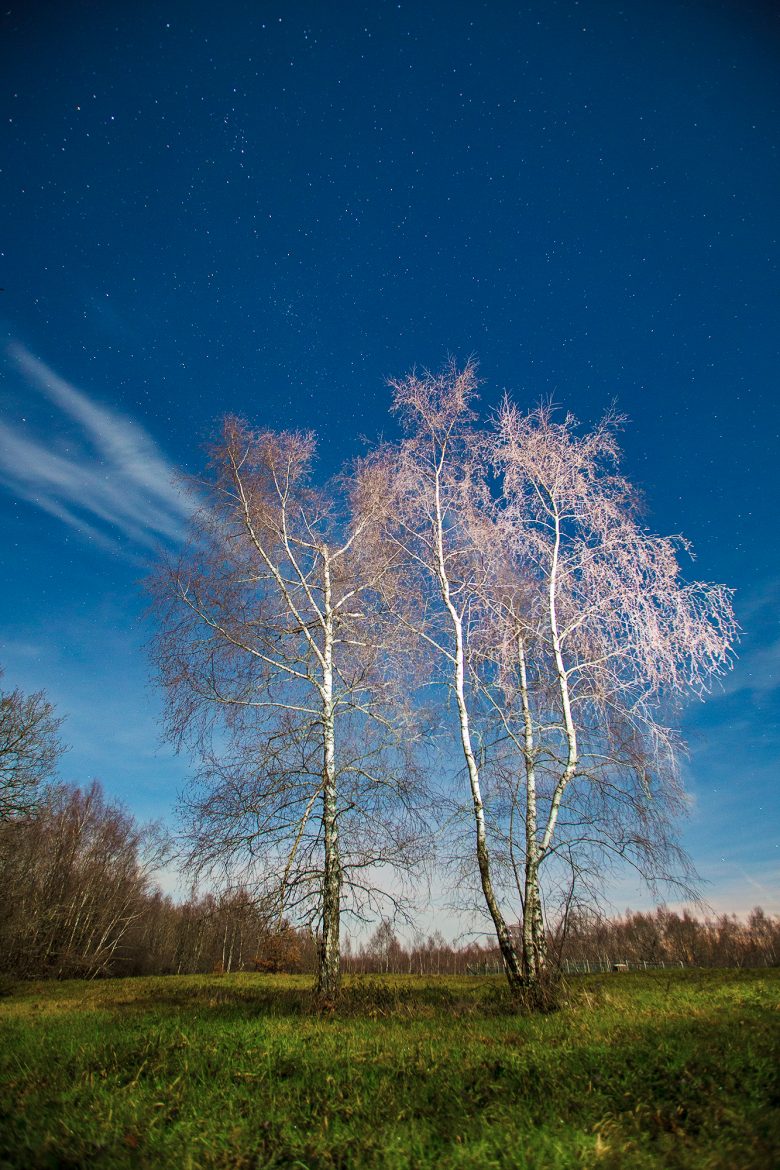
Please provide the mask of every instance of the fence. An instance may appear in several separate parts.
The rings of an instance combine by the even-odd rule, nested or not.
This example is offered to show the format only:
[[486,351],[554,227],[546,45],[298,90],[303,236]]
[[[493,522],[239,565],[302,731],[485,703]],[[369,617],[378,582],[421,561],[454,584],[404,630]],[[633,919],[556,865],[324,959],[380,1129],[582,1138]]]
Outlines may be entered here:
[[571,960],[563,960],[561,966],[565,974],[582,974],[611,972],[652,970],[661,969],[683,969],[686,965],[682,960],[672,961],[649,962],[643,961],[602,959],[577,961]]
[[[686,964],[682,960],[651,962],[620,959],[616,960],[604,958],[599,960],[562,960],[561,968],[565,975],[652,970],[685,968]],[[503,965],[497,961],[484,961],[466,966],[466,974],[471,975],[498,975],[504,973]]]

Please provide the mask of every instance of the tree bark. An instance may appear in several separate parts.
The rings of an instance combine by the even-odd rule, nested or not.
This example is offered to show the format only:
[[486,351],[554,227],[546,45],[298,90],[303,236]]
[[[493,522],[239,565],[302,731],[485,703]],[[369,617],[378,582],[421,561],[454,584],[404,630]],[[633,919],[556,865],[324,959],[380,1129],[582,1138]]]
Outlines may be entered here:
[[453,602],[444,553],[444,528],[438,468],[435,479],[436,536],[436,569],[443,601],[452,623],[455,641],[454,667],[454,688],[458,710],[461,742],[469,777],[476,831],[476,853],[483,895],[493,923],[510,989],[515,993],[522,985],[522,971],[516,948],[498,903],[492,883],[480,778],[471,740],[469,715],[465,692],[465,651],[462,619]]
[[521,700],[524,726],[524,757],[526,784],[526,852],[523,911],[522,967],[524,981],[529,987],[537,982],[545,965],[546,955],[546,943],[540,893],[539,874],[540,857],[537,833],[538,825],[534,735],[530,696],[528,687],[525,648],[522,634],[518,634],[517,642]]
[[317,997],[323,1000],[334,1000],[340,992],[340,912],[342,878],[338,836],[336,774],[335,759],[335,724],[333,694],[333,660],[334,626],[331,598],[330,568],[327,548],[324,552],[323,661],[322,701],[323,705],[323,817],[324,863],[322,902],[322,922],[316,990]]
[[538,862],[535,858],[526,858],[524,893],[523,948],[523,977],[527,986],[532,986],[538,982],[546,966],[547,949],[540,892]]

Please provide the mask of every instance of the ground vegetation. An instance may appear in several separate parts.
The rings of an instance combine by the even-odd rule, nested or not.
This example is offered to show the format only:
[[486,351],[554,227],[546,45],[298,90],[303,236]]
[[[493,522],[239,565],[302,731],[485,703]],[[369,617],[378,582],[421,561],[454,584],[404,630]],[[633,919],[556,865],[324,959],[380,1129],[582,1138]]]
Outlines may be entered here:
[[31,1170],[62,1166],[110,1170],[188,1166],[195,1170],[304,1166],[312,1170],[388,1170],[491,1167],[531,1170],[767,1170],[780,1157],[780,1117],[777,1110],[778,972],[656,972],[571,979],[559,1012],[519,1016],[502,977],[425,979],[384,976],[345,982],[340,1014],[315,1010],[306,977],[235,975],[17,985],[0,1002],[0,1160]]

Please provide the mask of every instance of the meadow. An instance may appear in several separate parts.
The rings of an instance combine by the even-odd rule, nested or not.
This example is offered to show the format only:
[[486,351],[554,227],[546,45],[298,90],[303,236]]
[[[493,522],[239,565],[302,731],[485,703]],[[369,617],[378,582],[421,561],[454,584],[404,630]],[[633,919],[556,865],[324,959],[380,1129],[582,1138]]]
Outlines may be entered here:
[[513,1011],[500,978],[352,978],[337,1012],[318,1013],[311,1007],[307,977],[246,974],[7,984],[0,999],[0,1166],[1,1170],[173,1168],[180,1170],[260,1170],[264,1168],[414,1170],[437,1167],[575,1170],[589,1167],[652,1170],[768,1170],[780,1164],[780,1120],[777,1065],[780,1052],[780,970],[629,973],[573,978],[564,987],[561,1009],[543,1016]]

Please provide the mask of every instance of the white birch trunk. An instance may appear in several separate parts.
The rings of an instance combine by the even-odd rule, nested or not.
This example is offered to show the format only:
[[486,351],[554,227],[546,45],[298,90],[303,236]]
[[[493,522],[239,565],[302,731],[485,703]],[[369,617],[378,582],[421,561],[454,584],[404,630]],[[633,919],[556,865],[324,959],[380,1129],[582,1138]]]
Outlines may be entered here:
[[567,760],[564,770],[555,787],[541,848],[542,856],[549,847],[554,833],[563,796],[566,788],[575,774],[578,762],[577,734],[572,715],[568,675],[564,663],[558,626],[556,597],[561,535],[559,513],[553,502],[555,521],[555,538],[550,575],[548,599],[548,618],[562,708],[564,732],[567,744]]
[[320,944],[320,956],[316,992],[321,999],[332,999],[338,995],[340,988],[340,910],[342,878],[340,862],[338,835],[335,751],[335,723],[333,685],[333,665],[334,623],[332,605],[329,553],[326,547],[323,552],[324,601],[323,608],[323,659],[321,693],[322,700],[323,748],[323,785],[322,789],[323,809],[324,863],[322,902],[322,934]]
[[523,910],[523,977],[528,984],[536,981],[544,968],[546,957],[546,950],[539,881],[540,854],[537,833],[538,824],[534,732],[527,678],[525,651],[522,635],[518,635],[518,658],[523,725],[526,790],[526,812],[525,823],[526,853]]
[[465,651],[461,616],[453,603],[444,553],[444,530],[441,503],[439,469],[437,467],[435,483],[436,538],[436,569],[443,601],[452,623],[455,641],[453,685],[458,709],[460,738],[469,778],[476,832],[476,852],[482,890],[494,927],[510,988],[515,989],[522,983],[522,973],[518,956],[493,888],[478,765],[473,750],[470,729],[470,720],[465,691]]

